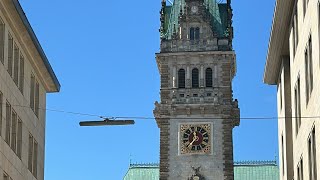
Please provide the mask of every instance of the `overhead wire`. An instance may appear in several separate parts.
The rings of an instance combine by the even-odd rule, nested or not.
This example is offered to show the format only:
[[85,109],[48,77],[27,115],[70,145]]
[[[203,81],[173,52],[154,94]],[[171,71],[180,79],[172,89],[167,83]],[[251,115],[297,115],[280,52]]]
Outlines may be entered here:
[[[103,119],[126,119],[145,120],[160,119],[164,119],[173,118],[171,117],[166,116],[158,117],[138,116],[108,116],[95,114],[80,112],[68,111],[59,109],[43,108],[39,108],[39,109],[53,112],[70,114],[74,115],[95,117]],[[243,120],[271,120],[291,118],[311,119],[320,119],[320,116],[311,116],[291,117],[287,117],[267,116],[257,116],[255,117],[241,117],[238,119]],[[218,117],[174,117],[174,119],[205,119],[209,120],[216,119],[233,119],[235,118],[229,117],[230,118]],[[30,106],[16,105],[11,105],[11,106],[27,108],[30,108]],[[0,103],[1,104],[6,104],[4,103]]]

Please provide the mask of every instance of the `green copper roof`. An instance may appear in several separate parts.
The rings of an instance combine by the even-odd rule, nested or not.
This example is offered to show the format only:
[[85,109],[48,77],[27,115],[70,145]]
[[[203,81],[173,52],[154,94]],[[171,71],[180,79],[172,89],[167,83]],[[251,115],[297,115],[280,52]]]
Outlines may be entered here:
[[[255,162],[238,162],[234,163],[234,180],[279,180],[279,169],[275,161],[257,161]],[[123,180],[159,180],[159,169],[158,164],[131,164],[128,171]]]
[[[207,9],[209,10],[211,17],[212,22],[210,22],[212,28],[216,34],[220,37],[225,37],[227,36],[226,32],[227,28],[227,15],[228,11],[227,8],[227,4],[224,3],[220,4],[215,1],[217,0],[204,0],[204,3]],[[163,37],[167,39],[171,39],[171,37],[174,31],[178,32],[179,24],[178,20],[180,15],[181,8],[183,13],[186,5],[185,0],[174,0],[172,5],[170,6],[166,6],[165,11],[164,9],[165,15],[164,30],[161,35]]]
[[279,169],[275,162],[274,163],[270,162],[246,162],[244,163],[235,163],[234,168],[234,180],[279,180]]
[[123,180],[159,180],[159,165],[157,164],[131,164],[129,169]]

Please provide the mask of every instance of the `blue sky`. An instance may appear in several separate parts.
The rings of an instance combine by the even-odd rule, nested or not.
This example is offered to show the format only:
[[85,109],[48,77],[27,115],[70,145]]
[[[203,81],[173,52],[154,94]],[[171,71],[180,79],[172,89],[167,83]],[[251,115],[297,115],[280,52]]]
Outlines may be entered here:
[[[159,100],[159,75],[155,60],[155,53],[159,51],[159,20],[160,0],[121,1],[115,0],[94,0],[88,1],[76,0],[57,0],[51,1],[35,0],[31,1],[20,0],[26,14],[62,85],[61,92],[57,94],[48,94],[47,108],[106,116],[134,116],[153,117],[154,101]],[[64,179],[91,180],[118,180],[122,179],[128,168],[130,161],[140,163],[159,162],[159,130],[154,120],[137,119],[135,126],[109,127],[79,127],[79,121],[88,120],[98,120],[100,118],[47,111],[45,179],[50,180]],[[238,71],[233,83],[234,95],[239,101],[242,117],[276,117],[276,87],[265,85],[262,81],[274,6],[275,2],[268,0],[263,1],[247,0],[245,1],[233,1],[235,38],[234,46],[237,56],[237,65]],[[242,120],[240,126],[234,129],[234,154],[235,160],[274,160],[278,154],[277,127],[277,120]]]

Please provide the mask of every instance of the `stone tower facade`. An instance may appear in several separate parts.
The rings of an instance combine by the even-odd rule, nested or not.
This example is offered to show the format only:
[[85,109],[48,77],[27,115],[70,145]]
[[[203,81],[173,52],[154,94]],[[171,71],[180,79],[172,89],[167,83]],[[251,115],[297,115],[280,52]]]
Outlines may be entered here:
[[232,11],[229,0],[224,3],[218,3],[214,0],[175,0],[170,6],[163,0],[160,13],[161,17],[161,52],[156,54],[156,59],[161,78],[161,87],[160,91],[161,101],[155,103],[154,115],[160,130],[160,180],[233,180],[233,145],[232,132],[234,127],[240,124],[240,115],[237,100],[233,100],[232,81],[236,71],[235,53],[232,48],[233,31],[232,26]]

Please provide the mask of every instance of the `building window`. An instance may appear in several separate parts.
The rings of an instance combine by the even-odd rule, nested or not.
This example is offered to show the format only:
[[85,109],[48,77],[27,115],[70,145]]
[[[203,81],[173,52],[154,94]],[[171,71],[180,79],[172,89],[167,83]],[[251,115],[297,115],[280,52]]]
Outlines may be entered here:
[[300,78],[298,78],[297,83],[295,89],[295,95],[294,93],[295,99],[294,97],[295,103],[295,114],[296,130],[296,134],[298,134],[301,124],[301,105],[300,88]]
[[190,40],[199,40],[200,38],[200,28],[199,27],[193,28],[195,27],[191,27],[190,30]]
[[192,71],[192,87],[194,88],[198,88],[199,86],[199,70],[196,68],[195,67]]
[[11,77],[12,77],[13,73],[12,75],[13,69],[13,52],[14,54],[13,50],[14,52],[13,47],[13,39],[11,35],[12,34],[8,34],[8,72]]
[[18,129],[17,138],[17,149],[16,153],[19,158],[21,159],[22,149],[22,121],[18,116],[18,124],[17,131]]
[[310,137],[308,141],[308,146],[309,162],[309,174],[310,180],[318,179],[317,178],[317,169],[316,152],[316,140],[315,133],[315,129],[314,127],[311,133]]
[[279,89],[279,94],[280,106],[280,110],[282,110],[283,103],[282,90],[281,76],[280,76],[279,80],[278,91]]
[[38,154],[38,144],[35,140],[31,134],[29,134],[29,142],[28,159],[28,168],[31,173],[37,178],[37,162],[38,156],[37,158]]
[[37,80],[36,80],[34,75],[32,73],[31,77],[30,92],[30,106],[31,108],[34,112],[37,117],[39,117],[39,99],[40,93],[39,84]]
[[180,69],[178,72],[178,88],[185,88],[185,70],[184,69]]
[[24,88],[24,58],[21,54],[20,57],[20,75],[19,84],[19,88],[22,94],[23,94]]
[[301,158],[297,167],[297,180],[303,180],[303,158]]
[[19,49],[17,45],[15,43],[14,46],[14,56],[13,71],[13,80],[18,87],[19,85]]
[[21,160],[22,144],[22,122],[18,115],[17,114],[13,109],[9,103],[7,101],[6,106],[6,127],[5,140],[6,142],[16,154]]
[[0,61],[3,65],[4,63],[4,55],[5,39],[5,25],[2,19],[0,17]]
[[190,40],[194,40],[195,39],[194,32],[195,34],[195,30],[192,26],[190,29]]
[[9,102],[7,102],[6,105],[6,130],[5,137],[5,141],[10,147],[10,143],[11,127],[11,112],[12,114],[11,106]]
[[213,87],[213,82],[212,84],[213,78],[213,73],[211,68],[207,68],[205,74],[205,76],[206,80],[205,78],[206,86],[207,87]]
[[15,152],[16,152],[17,138],[17,119],[18,121],[17,115],[15,111],[12,111],[12,123],[11,121],[12,126],[10,127],[12,127],[11,134],[11,149]]
[[295,56],[296,51],[299,40],[298,31],[298,19],[297,6],[294,11],[294,14],[292,23],[293,35],[292,33],[293,39],[293,55]]
[[307,1],[309,0],[303,0],[303,14],[305,17],[307,6]]
[[199,40],[200,38],[200,29],[198,26],[195,30],[195,40]]
[[306,101],[308,104],[313,88],[313,70],[312,53],[312,41],[311,36],[310,36],[307,47],[305,51],[305,68],[306,86]]

